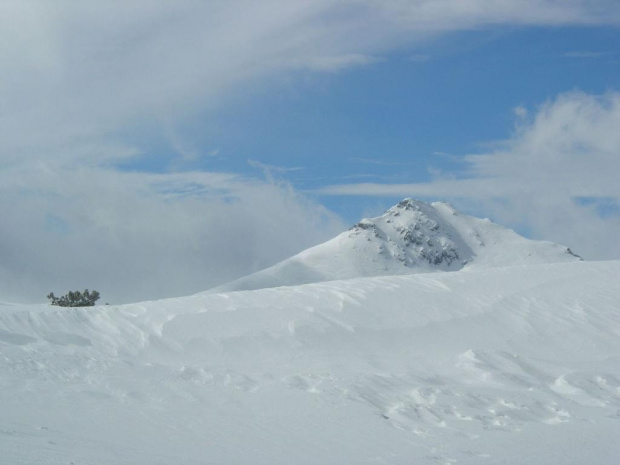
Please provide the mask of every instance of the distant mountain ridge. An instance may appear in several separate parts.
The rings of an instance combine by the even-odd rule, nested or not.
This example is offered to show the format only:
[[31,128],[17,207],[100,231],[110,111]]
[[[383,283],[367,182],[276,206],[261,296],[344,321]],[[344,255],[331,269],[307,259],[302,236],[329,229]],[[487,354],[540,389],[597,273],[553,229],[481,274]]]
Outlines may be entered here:
[[448,204],[440,202],[428,203],[408,198],[387,210],[382,216],[362,220],[347,231],[324,243],[308,249],[271,267],[213,289],[208,292],[225,292],[295,285],[360,277],[443,271],[456,271],[468,266],[494,267],[582,260],[567,247],[550,242],[529,240],[508,229],[486,220],[461,214]]

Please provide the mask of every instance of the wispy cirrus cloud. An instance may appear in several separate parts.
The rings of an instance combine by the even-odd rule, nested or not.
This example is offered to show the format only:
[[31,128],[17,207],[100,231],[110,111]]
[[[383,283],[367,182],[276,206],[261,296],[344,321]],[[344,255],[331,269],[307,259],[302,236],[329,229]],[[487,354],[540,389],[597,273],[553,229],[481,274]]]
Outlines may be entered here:
[[407,60],[416,63],[425,63],[430,60],[430,56],[426,54],[415,54],[407,57]]
[[380,165],[385,166],[407,166],[414,165],[417,163],[413,162],[399,161],[391,160],[383,158],[370,158],[354,157],[350,157],[348,160],[351,162],[362,164]]
[[597,59],[603,57],[611,55],[609,52],[594,51],[573,51],[571,52],[565,52],[562,56],[566,58],[585,59]]
[[[303,69],[313,72],[332,72],[356,66],[370,65],[395,48],[441,34],[499,24],[619,24],[620,9],[615,1],[592,2],[581,0],[560,3],[549,0],[464,1],[460,0],[427,1],[386,0],[289,2],[281,0],[216,2],[145,0],[117,2],[77,3],[69,0],[47,1],[35,0],[30,2],[4,1],[0,7],[0,98],[3,103],[0,130],[0,158],[16,162],[24,157],[63,158],[68,145],[79,146],[85,141],[105,145],[121,128],[126,135],[128,126],[161,125],[193,111],[223,104],[227,96],[243,91],[246,84],[266,85],[273,74]],[[83,158],[99,161],[100,155],[80,149]]]

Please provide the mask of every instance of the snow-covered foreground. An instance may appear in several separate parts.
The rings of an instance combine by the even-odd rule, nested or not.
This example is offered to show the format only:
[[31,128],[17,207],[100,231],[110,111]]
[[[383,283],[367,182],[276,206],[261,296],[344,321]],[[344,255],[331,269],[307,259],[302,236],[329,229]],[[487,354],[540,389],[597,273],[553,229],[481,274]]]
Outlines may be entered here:
[[618,464],[620,455],[620,262],[574,262],[491,269],[473,268],[457,272],[366,278],[224,294],[210,294],[124,306],[80,309],[0,305],[0,462],[8,464],[389,464]]

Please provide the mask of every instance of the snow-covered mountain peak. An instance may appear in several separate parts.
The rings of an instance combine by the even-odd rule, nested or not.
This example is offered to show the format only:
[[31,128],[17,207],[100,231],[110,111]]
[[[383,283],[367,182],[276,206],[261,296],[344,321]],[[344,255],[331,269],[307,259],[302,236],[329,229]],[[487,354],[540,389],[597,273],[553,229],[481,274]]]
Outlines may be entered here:
[[404,211],[428,211],[431,205],[425,202],[416,200],[411,198],[405,198],[397,204],[390,208],[385,212],[384,216],[388,215],[393,215],[398,216]]
[[428,203],[408,198],[388,209],[383,215],[373,218],[366,218],[328,242],[315,246],[271,267],[212,290],[219,292],[275,287],[369,276],[394,275],[425,272],[456,271],[466,266],[493,267],[581,260],[566,247],[549,242],[528,240],[511,230],[493,223],[487,219],[481,219],[462,214],[448,204],[440,202]]
[[[401,264],[405,267],[415,267],[422,268],[431,267],[444,270],[461,268],[472,259],[473,253],[471,249],[464,241],[460,240],[458,232],[447,222],[442,219],[435,208],[430,204],[410,199],[405,199],[385,212],[382,216],[371,219],[364,219],[350,229],[348,237],[352,241],[358,241],[360,237],[369,242],[376,244],[378,254],[384,258]],[[368,247],[358,246],[364,249]]]

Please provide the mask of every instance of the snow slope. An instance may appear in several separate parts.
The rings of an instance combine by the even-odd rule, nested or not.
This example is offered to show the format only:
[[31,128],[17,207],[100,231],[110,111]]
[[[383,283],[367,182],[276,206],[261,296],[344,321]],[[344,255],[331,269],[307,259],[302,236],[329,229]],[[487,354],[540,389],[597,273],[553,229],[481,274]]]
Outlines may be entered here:
[[466,268],[458,272],[375,277],[225,294],[209,294],[123,306],[67,309],[44,306],[1,306],[0,316],[0,464],[36,464],[176,464],[581,464],[614,465],[620,462],[620,262],[610,262],[574,262],[493,268]]
[[456,271],[467,265],[484,266],[504,266],[581,260],[566,247],[549,242],[529,240],[508,229],[484,220],[461,214],[447,204],[438,202],[430,204],[406,198],[377,218],[363,220],[347,231],[327,242],[306,250],[269,268],[215,288],[211,292],[220,292],[257,289],[370,276],[395,275],[434,271]]

